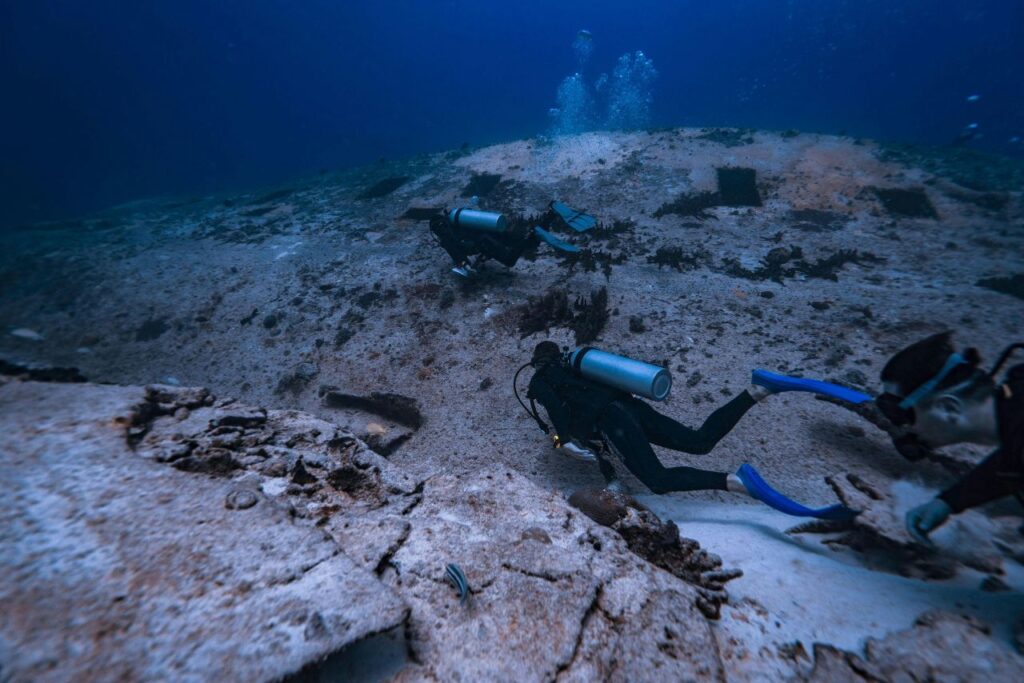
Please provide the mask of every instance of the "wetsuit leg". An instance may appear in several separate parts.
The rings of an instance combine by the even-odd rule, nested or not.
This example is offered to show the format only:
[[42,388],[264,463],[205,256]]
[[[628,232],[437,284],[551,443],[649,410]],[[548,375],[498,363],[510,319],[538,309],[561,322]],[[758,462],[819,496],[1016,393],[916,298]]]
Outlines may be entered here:
[[514,267],[519,258],[533,244],[537,243],[532,231],[526,233],[510,231],[506,233],[497,235],[486,235],[481,245],[484,255],[497,261],[510,268]]
[[661,464],[653,450],[633,406],[626,402],[615,401],[607,406],[598,419],[598,426],[622,455],[627,468],[655,493],[661,494],[676,491],[711,490],[726,490],[727,474],[683,466],[666,468]]
[[634,412],[651,443],[670,449],[693,454],[708,454],[721,439],[733,429],[738,422],[756,402],[750,394],[744,391],[711,414],[699,429],[691,429],[660,413],[643,401],[635,400],[630,403]]

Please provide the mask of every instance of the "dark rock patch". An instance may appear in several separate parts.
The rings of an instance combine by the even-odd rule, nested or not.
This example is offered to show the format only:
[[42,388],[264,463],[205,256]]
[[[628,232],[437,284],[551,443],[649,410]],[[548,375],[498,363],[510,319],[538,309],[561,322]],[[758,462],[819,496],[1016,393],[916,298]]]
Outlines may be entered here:
[[461,196],[466,197],[478,196],[481,197],[487,196],[498,184],[501,180],[502,176],[498,174],[474,174],[470,181],[463,190]]
[[407,176],[397,176],[383,179],[368,188],[356,197],[357,200],[373,199],[388,196],[400,187],[408,182],[411,178]]
[[707,210],[719,205],[718,193],[704,192],[696,194],[683,194],[673,201],[663,205],[652,214],[656,218],[660,218],[666,215],[673,214],[686,217],[691,217],[700,221],[714,217]]
[[258,197],[249,202],[250,205],[255,205],[268,203],[278,201],[287,197],[297,191],[293,188],[284,188]]
[[359,410],[379,415],[409,428],[418,429],[423,425],[424,419],[416,399],[396,393],[373,392],[368,396],[362,396],[350,394],[326,388],[321,389],[326,406],[334,408]]
[[440,213],[442,209],[438,207],[410,207],[399,217],[403,219],[419,221],[429,220]]
[[938,214],[928,197],[922,189],[885,188],[872,188],[874,192],[890,215],[901,217],[929,218],[934,219],[938,218]]
[[790,218],[793,222],[793,227],[803,231],[816,233],[836,231],[842,228],[844,220],[840,215],[827,211],[815,209],[790,210]]
[[975,285],[1008,295],[1024,300],[1024,273],[1019,273],[1014,275],[1005,277],[1000,277],[984,278],[977,281]]
[[756,170],[747,168],[722,167],[717,169],[719,205],[730,207],[759,207],[763,205],[756,184]]
[[142,324],[136,331],[135,341],[149,341],[157,339],[170,329],[168,324],[166,318],[160,318],[158,319],[151,319]]
[[43,367],[35,368],[13,363],[0,359],[0,375],[6,375],[39,382],[80,383],[88,381],[85,377],[81,375],[77,368],[69,367]]
[[260,217],[269,213],[273,211],[278,207],[275,206],[266,206],[262,207],[256,208],[242,212],[241,215],[245,217]]
[[705,128],[694,139],[716,143],[729,147],[745,146],[754,143],[754,139],[751,134],[754,130],[739,128]]

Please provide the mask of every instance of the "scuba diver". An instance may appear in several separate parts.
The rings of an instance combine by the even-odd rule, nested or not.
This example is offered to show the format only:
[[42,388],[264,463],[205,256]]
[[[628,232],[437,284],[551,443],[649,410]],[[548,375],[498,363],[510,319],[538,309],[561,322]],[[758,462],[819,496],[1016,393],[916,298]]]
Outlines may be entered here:
[[[711,414],[700,428],[692,429],[660,413],[636,396],[657,400],[665,399],[671,387],[671,377],[666,369],[588,347],[564,355],[555,342],[543,341],[536,346],[531,361],[520,368],[517,374],[530,365],[535,369],[527,394],[533,410],[520,402],[545,433],[551,434],[555,447],[577,459],[597,462],[610,488],[619,488],[612,465],[596,453],[600,450],[593,442],[611,443],[629,470],[655,494],[679,491],[720,490],[748,495],[788,514],[829,519],[848,519],[854,512],[840,505],[817,509],[806,508],[790,500],[768,486],[752,466],[745,464],[734,474],[682,466],[664,467],[654,451],[651,444],[693,454],[707,454],[727,435],[752,406],[777,390],[754,384]],[[544,407],[554,428],[554,434],[535,409],[537,401]]]
[[[523,253],[539,244],[539,239],[535,232],[525,228],[519,221],[514,221],[513,227],[509,230],[508,221],[503,214],[464,208],[449,211],[445,210],[430,219],[430,229],[456,265],[451,270],[455,274],[468,279],[487,259],[494,259],[511,269]],[[470,262],[470,256],[476,256],[475,263]]]
[[553,222],[560,219],[565,225],[581,233],[597,225],[597,220],[558,201],[551,201],[547,211],[537,220],[542,224],[529,229],[527,220],[514,216],[510,222],[504,214],[479,210],[467,207],[449,210],[444,208],[430,218],[429,228],[456,265],[450,271],[467,279],[488,259],[493,259],[512,269],[523,254],[544,241],[557,250],[568,253],[580,252],[579,248],[560,239],[546,230]]
[[1024,492],[1024,363],[1011,367],[1001,381],[995,379],[1014,351],[1024,347],[1024,343],[1013,344],[1004,351],[990,371],[979,370],[981,359],[977,350],[971,347],[960,354],[955,351],[949,331],[918,341],[894,355],[881,371],[884,393],[876,398],[876,404],[885,416],[926,447],[937,448],[958,443],[970,443],[996,446],[995,450],[956,483],[929,502],[912,509],[906,515],[906,527],[912,538],[925,545],[931,545],[928,535],[947,521],[949,516],[1000,498]]

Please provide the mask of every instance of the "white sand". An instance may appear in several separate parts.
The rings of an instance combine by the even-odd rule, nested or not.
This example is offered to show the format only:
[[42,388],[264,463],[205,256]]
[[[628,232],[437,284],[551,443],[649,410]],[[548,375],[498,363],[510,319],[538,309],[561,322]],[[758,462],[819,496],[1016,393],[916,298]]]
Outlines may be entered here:
[[[860,650],[868,637],[882,637],[891,632],[908,628],[921,613],[937,608],[976,616],[992,626],[999,639],[1009,644],[1013,622],[1024,614],[1024,596],[1019,592],[1024,583],[1024,568],[1007,561],[1004,579],[1015,591],[989,594],[978,588],[985,575],[963,568],[955,579],[940,582],[912,579],[866,568],[852,552],[832,550],[815,537],[789,537],[783,532],[800,521],[764,507],[686,500],[679,496],[641,496],[640,500],[663,518],[675,520],[684,536],[694,538],[723,557],[725,566],[742,568],[744,576],[728,584],[732,605],[724,610],[720,630],[726,633],[748,631],[750,622],[757,622],[776,645],[800,639],[808,651],[814,642],[830,643],[845,649]],[[945,549],[972,531],[956,520],[934,535],[938,545]],[[770,637],[773,630],[779,634],[777,640]],[[755,607],[761,605],[766,614]]]

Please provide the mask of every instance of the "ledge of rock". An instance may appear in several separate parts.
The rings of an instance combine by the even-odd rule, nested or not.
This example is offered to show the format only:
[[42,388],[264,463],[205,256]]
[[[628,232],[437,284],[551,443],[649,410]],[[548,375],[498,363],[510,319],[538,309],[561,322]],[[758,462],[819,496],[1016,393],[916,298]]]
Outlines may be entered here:
[[[593,523],[558,496],[499,466],[470,476],[442,475],[415,482],[345,430],[302,412],[265,410],[210,396],[205,390],[162,386],[132,387],[11,380],[0,385],[0,447],[4,454],[0,479],[0,602],[0,663],[11,680],[214,679],[274,680],[300,672],[315,675],[384,634],[399,645],[399,680],[626,680],[720,678],[724,675],[714,635],[703,613],[708,591],[679,572],[665,571],[633,552],[626,534]],[[448,563],[460,566],[470,586],[463,601],[444,577]]]

